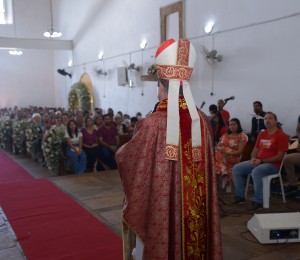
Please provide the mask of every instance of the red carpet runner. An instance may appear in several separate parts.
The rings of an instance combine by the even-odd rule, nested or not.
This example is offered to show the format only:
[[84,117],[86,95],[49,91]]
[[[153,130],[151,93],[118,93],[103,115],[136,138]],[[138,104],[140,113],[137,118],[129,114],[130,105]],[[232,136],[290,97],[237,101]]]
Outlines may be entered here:
[[117,260],[122,259],[122,243],[120,238],[102,224],[93,216],[58,188],[46,179],[37,180],[32,177],[22,168],[11,159],[4,154],[0,152],[0,204],[9,221],[28,260],[37,259],[94,260]]
[[20,166],[7,156],[4,153],[0,152],[0,184],[15,182],[26,181],[32,181],[33,177]]

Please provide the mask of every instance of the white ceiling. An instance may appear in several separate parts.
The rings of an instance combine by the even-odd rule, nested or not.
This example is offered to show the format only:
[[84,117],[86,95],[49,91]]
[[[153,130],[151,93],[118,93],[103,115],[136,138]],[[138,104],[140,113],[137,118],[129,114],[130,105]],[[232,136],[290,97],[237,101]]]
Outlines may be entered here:
[[[14,16],[15,25],[0,25],[0,38],[13,38],[16,42],[20,39],[38,39],[47,40],[43,35],[44,32],[49,29],[51,25],[50,4],[49,0],[13,0]],[[77,40],[88,25],[89,26],[90,21],[100,14],[100,10],[107,0],[52,0],[53,16],[53,23],[54,29],[61,31],[64,35],[58,40]],[[0,40],[0,48],[3,47]],[[21,40],[18,44],[22,44]]]

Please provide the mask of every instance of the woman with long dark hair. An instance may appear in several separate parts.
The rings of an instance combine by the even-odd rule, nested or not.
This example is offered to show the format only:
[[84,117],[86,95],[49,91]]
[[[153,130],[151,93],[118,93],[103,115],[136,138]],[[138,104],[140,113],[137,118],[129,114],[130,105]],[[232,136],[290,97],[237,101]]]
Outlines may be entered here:
[[212,105],[209,107],[210,115],[210,120],[212,128],[214,141],[214,145],[217,145],[221,136],[226,133],[228,129],[227,128],[225,124],[221,114],[220,111],[217,110],[217,106],[216,105]]
[[98,142],[97,131],[94,125],[93,121],[91,117],[86,117],[85,122],[85,126],[86,127],[81,130],[83,137],[83,148],[87,156],[87,170],[90,171],[97,172],[98,149]]
[[82,133],[78,131],[77,122],[74,120],[69,120],[68,124],[67,125],[67,130],[65,134],[66,142],[67,140],[66,156],[70,158],[71,161],[74,168],[74,173],[82,173],[85,171],[86,167],[86,155],[84,151],[82,149]]

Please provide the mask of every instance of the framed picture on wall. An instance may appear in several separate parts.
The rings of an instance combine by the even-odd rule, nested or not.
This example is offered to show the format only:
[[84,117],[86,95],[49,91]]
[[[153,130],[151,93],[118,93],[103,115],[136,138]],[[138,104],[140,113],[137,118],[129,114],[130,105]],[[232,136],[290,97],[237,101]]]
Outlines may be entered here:
[[160,8],[160,14],[161,36],[161,43],[170,38],[178,39],[184,37],[184,24],[183,26],[184,16],[183,8],[184,6],[184,0],[183,0],[167,6]]

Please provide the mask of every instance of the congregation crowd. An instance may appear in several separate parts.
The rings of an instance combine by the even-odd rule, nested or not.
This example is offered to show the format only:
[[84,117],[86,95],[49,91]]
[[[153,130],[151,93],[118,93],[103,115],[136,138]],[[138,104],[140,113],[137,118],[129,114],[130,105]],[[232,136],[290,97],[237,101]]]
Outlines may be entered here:
[[114,153],[122,143],[130,139],[136,123],[142,116],[139,111],[134,117],[124,114],[120,110],[116,115],[110,107],[105,115],[101,108],[95,108],[93,112],[86,112],[78,111],[74,113],[67,112],[62,108],[51,108],[33,107],[22,109],[15,108],[13,109],[1,108],[0,127],[0,138],[1,146],[18,154],[28,153],[34,159],[42,163],[52,170],[58,171],[58,163],[61,156],[65,156],[67,159],[64,163],[72,168],[74,173],[79,173],[104,170],[117,168],[116,162],[114,158]]
[[[109,108],[105,114],[102,109],[96,108],[91,112],[78,111],[73,114],[61,108],[52,108],[32,107],[20,109],[16,107],[12,109],[2,108],[0,113],[0,139],[2,147],[11,147],[14,153],[30,153],[33,159],[40,161],[51,169],[58,171],[58,165],[59,157],[63,154],[68,159],[63,163],[72,167],[74,173],[92,172],[117,168],[115,153],[119,147],[131,138],[135,125],[143,117],[139,111],[133,118],[119,111],[115,114],[112,108]],[[262,103],[258,101],[253,102],[254,115],[251,122],[251,133],[244,134],[239,118],[230,118],[230,113],[224,109],[225,102],[220,98],[217,105],[213,104],[209,106],[209,118],[211,125],[215,150],[216,172],[220,186],[230,193],[234,185],[236,196],[236,203],[240,203],[245,201],[244,177],[251,173],[255,173],[253,179],[255,192],[253,200],[254,209],[262,206],[262,178],[267,175],[277,173],[283,159],[289,183],[287,191],[297,190],[298,177],[296,170],[300,165],[299,153],[286,155],[291,139],[283,132],[275,114],[271,112],[264,112]],[[240,161],[246,146],[250,147],[249,160]],[[300,138],[300,118],[294,138]],[[23,138],[16,131],[22,132]],[[299,151],[299,144],[294,151]],[[32,134],[35,128],[36,134]]]
[[[263,104],[259,101],[253,102],[254,115],[251,122],[251,132],[247,135],[243,133],[243,130],[239,119],[235,118],[230,119],[230,113],[223,108],[225,104],[223,100],[218,100],[218,106],[212,104],[209,108],[210,114],[210,120],[213,132],[215,149],[216,172],[219,177],[220,186],[228,192],[231,192],[231,188],[234,184],[235,190],[235,204],[245,203],[245,179],[251,174],[253,180],[254,192],[251,209],[256,210],[262,208],[263,204],[263,177],[278,173],[282,162],[287,176],[288,184],[285,189],[285,192],[290,192],[297,191],[297,189],[299,175],[296,171],[300,171],[300,147],[299,143],[300,137],[300,117],[299,115],[296,131],[296,135],[291,137],[284,133],[275,113],[263,111]],[[242,154],[248,145],[249,155],[241,162]]]

